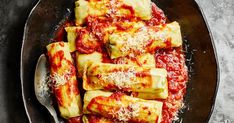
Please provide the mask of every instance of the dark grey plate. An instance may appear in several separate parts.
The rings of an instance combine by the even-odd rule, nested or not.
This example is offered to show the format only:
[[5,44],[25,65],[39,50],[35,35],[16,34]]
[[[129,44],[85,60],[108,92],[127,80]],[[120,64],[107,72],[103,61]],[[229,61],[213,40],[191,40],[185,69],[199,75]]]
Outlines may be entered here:
[[[186,54],[187,62],[190,72],[190,80],[188,86],[187,94],[185,100],[186,107],[180,115],[178,122],[183,121],[183,123],[203,123],[208,122],[214,105],[216,93],[217,92],[219,77],[219,71],[217,63],[217,59],[212,38],[202,13],[199,7],[194,0],[157,0],[157,5],[163,9],[169,20],[177,21],[180,23],[185,46],[189,50]],[[45,47],[50,41],[59,23],[62,23],[65,17],[71,12],[67,9],[72,7],[75,1],[71,0],[41,0],[32,11],[25,26],[25,29],[21,55],[21,77],[22,91],[25,108],[30,122],[37,123],[50,122],[50,116],[44,107],[36,100],[33,83],[34,72],[37,60],[40,55],[45,52]]]

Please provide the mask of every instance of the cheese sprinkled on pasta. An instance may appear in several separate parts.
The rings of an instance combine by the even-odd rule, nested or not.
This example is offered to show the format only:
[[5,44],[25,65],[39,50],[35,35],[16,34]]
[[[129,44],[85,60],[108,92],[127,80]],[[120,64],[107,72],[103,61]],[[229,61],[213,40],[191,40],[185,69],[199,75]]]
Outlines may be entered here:
[[140,50],[141,52],[145,52],[144,48],[147,44],[148,40],[149,42],[149,38],[148,34],[147,29],[143,28],[141,30],[135,33],[134,33],[131,35],[127,33],[124,33],[119,36],[123,38],[123,40],[127,41],[126,42],[126,44],[124,44],[123,48],[121,48],[122,53],[123,52],[127,52],[133,50]]
[[71,72],[70,71],[66,71],[61,75],[57,73],[53,73],[50,77],[51,80],[54,85],[54,87],[57,87],[63,85],[67,83],[70,77]]
[[136,103],[128,105],[128,107],[125,107],[121,106],[119,110],[116,112],[117,111],[113,111],[109,114],[113,115],[116,115],[118,119],[118,120],[126,122],[127,121],[134,117],[135,117],[139,116],[140,106],[138,103]]
[[166,41],[167,37],[165,33],[166,32],[161,31],[157,31],[157,32],[150,28],[144,27],[143,25],[138,31],[131,34],[129,33],[123,33],[115,35],[113,35],[124,41],[123,47],[119,50],[122,52],[137,51],[139,51],[141,53],[145,53],[146,48],[145,47],[149,44],[151,40],[154,41]]
[[101,79],[107,81],[108,81],[118,86],[119,88],[124,87],[129,87],[130,85],[138,83],[136,79],[136,72],[134,68],[130,68],[129,70],[125,71],[119,71],[107,74],[108,75],[102,75]]

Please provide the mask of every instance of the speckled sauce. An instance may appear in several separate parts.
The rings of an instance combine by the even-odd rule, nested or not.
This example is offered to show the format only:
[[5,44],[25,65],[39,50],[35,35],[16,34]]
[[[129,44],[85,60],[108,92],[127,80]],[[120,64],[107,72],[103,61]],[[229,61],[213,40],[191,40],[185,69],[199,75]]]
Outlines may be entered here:
[[181,47],[179,48],[167,49],[163,49],[156,51],[155,55],[156,67],[158,68],[162,68],[166,69],[168,73],[167,75],[168,85],[168,89],[169,95],[167,99],[166,100],[162,100],[163,104],[163,109],[162,116],[163,114],[162,123],[169,123],[173,121],[171,120],[176,120],[178,119],[177,115],[178,111],[179,110],[184,107],[183,98],[186,93],[186,86],[188,79],[188,72],[187,67],[185,64],[185,60],[183,51]]

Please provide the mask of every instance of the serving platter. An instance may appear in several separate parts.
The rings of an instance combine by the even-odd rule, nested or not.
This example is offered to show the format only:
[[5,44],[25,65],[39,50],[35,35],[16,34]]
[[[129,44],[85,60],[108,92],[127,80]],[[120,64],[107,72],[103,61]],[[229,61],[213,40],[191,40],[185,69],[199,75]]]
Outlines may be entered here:
[[[219,69],[218,69],[216,53],[212,37],[201,9],[194,0],[178,0],[174,1],[168,0],[153,0],[165,13],[168,19],[171,20],[178,21],[181,26],[182,35],[184,39],[184,48],[187,64],[189,71],[189,77],[190,75],[185,102],[185,108],[180,111],[179,119],[174,122],[193,123],[203,123],[208,122],[214,106],[215,98],[218,86],[219,76]],[[46,51],[45,46],[48,45],[58,31],[60,26],[64,23],[66,19],[72,15],[74,0],[40,0],[35,6],[31,12],[26,23],[21,53],[21,77],[22,93],[25,109],[30,122],[35,123],[48,122],[52,122],[49,114],[45,108],[37,101],[34,91],[33,79],[37,60],[40,55]]]

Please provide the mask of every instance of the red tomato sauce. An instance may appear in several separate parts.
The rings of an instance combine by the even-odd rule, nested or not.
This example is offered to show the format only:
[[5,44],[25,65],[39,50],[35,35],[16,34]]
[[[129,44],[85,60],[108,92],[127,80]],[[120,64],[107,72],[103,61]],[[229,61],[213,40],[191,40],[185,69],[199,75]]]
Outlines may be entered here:
[[48,52],[49,60],[50,65],[52,73],[53,71],[57,71],[62,65],[61,62],[56,63],[58,62],[53,62],[57,60],[57,59],[61,60],[64,59],[64,52],[62,50],[57,52],[52,56],[53,55]]
[[53,41],[58,41],[56,42],[61,41],[65,41],[66,39],[66,34],[65,27],[72,26],[75,24],[71,21],[70,20],[66,20],[63,24],[58,27],[55,32],[55,38],[54,36]]
[[101,117],[100,116],[90,115],[88,117],[87,115],[89,123],[96,123],[100,122]]
[[124,5],[121,6],[122,8],[127,9],[129,10],[131,15],[135,15],[133,14],[135,13],[133,7],[129,6],[124,4]]
[[94,42],[96,41],[96,39],[92,39],[95,41],[89,41],[90,39],[89,40],[90,36],[89,38],[90,35],[88,31],[84,29],[82,29],[78,32],[79,34],[76,39],[76,47],[77,51],[81,52],[79,53],[87,54],[92,53],[98,49],[99,48],[100,48],[99,44],[100,45],[98,42]]
[[100,106],[98,103],[100,100],[104,102],[109,102],[114,100],[119,101],[121,101],[122,97],[123,95],[124,97],[124,93],[120,92],[116,92],[111,95],[112,96],[107,97],[99,96],[92,99],[88,105],[87,108],[89,110],[93,108],[93,105],[97,105],[97,109],[100,111],[104,110],[103,109],[101,104]]
[[138,72],[136,73],[136,77],[147,77],[151,76],[150,71],[141,71],[143,72]]
[[156,65],[156,67],[160,68],[164,68],[166,69],[168,73],[167,80],[168,80],[169,96],[166,100],[163,100],[163,114],[162,123],[171,123],[175,116],[176,116],[179,109],[182,108],[183,104],[183,98],[185,94],[186,90],[186,84],[188,80],[188,75],[187,68],[185,64],[185,59],[182,50],[182,48],[178,48],[174,49],[168,49],[158,50],[155,55]]
[[161,24],[165,24],[167,19],[165,15],[164,14],[164,13],[161,9],[157,7],[155,3],[152,3],[152,12],[153,18],[152,18],[148,21],[146,21],[146,24],[150,26],[153,26]]
[[66,123],[82,123],[82,116],[78,116],[78,117],[69,118]]

